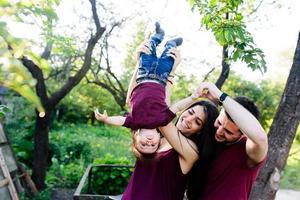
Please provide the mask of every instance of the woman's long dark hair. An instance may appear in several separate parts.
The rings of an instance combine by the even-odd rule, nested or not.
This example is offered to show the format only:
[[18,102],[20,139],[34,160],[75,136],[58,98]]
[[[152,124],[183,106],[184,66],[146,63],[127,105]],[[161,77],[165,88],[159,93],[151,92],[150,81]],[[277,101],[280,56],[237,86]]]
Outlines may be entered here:
[[206,172],[210,167],[211,163],[215,156],[216,147],[217,143],[215,137],[216,128],[214,127],[214,123],[219,113],[217,107],[212,103],[208,101],[202,100],[192,105],[190,108],[196,106],[202,106],[206,116],[204,125],[199,132],[189,137],[196,145],[198,149],[199,158],[193,166],[189,174],[188,184],[187,189],[187,195],[189,200],[197,199],[201,192],[203,182],[205,178]]

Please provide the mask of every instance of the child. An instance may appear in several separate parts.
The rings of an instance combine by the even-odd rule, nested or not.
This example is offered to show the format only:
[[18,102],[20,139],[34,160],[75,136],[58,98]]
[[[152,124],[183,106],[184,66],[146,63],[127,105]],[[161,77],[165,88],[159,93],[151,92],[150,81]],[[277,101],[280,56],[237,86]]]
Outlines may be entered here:
[[135,141],[135,146],[141,153],[148,154],[155,153],[159,146],[160,140],[160,135],[156,129],[161,126],[167,125],[176,115],[174,114],[179,111],[177,106],[179,105],[169,108],[165,100],[165,87],[174,63],[174,59],[168,55],[171,48],[175,48],[183,43],[181,37],[170,40],[165,44],[165,48],[161,56],[158,58],[156,54],[156,47],[162,42],[164,35],[164,31],[158,22],[155,22],[155,34],[150,38],[151,54],[140,53],[139,64],[136,76],[136,85],[131,93],[130,102],[131,112],[126,117],[120,116],[114,116],[108,117],[105,112],[103,115],[96,110],[95,113],[96,119],[105,123],[118,126],[123,126],[133,129],[134,134],[138,134],[137,141]]

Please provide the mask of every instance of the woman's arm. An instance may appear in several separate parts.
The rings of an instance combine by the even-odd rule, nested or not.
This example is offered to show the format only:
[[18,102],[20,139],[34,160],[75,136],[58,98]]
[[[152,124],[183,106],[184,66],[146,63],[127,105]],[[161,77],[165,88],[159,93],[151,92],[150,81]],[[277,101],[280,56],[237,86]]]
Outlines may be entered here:
[[177,102],[170,106],[170,110],[174,113],[176,114],[176,113],[184,110],[188,107],[190,106],[197,101],[197,98],[194,98],[193,94],[192,96],[190,96]]
[[130,98],[132,91],[136,86],[137,84],[136,79],[138,67],[138,63],[133,74],[131,78],[131,80],[129,84],[128,91],[127,89],[126,104],[130,105],[129,104]]
[[171,48],[168,53],[168,56],[172,57],[174,59],[174,63],[172,69],[172,71],[170,72],[166,86],[166,96],[165,100],[167,105],[170,106],[171,104],[171,91],[173,83],[173,80],[175,73],[176,70],[181,61],[181,55],[180,51],[176,48]]
[[151,46],[149,42],[147,41],[145,41],[138,46],[136,52],[136,56],[138,61],[135,68],[134,72],[131,78],[127,92],[126,100],[126,104],[129,104],[130,98],[132,91],[136,86],[137,84],[136,80],[139,64],[139,58],[141,53],[150,54],[151,52]]
[[187,174],[191,169],[194,163],[197,161],[198,157],[198,151],[196,146],[195,143],[181,134],[172,122],[171,122],[167,125],[159,128],[162,134],[174,149],[178,152],[181,169],[184,174]]

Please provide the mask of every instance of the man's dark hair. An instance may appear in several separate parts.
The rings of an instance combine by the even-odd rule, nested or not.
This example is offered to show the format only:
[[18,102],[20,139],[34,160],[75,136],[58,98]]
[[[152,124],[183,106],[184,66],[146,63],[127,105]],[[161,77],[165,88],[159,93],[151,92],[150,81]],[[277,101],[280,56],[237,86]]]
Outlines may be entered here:
[[254,103],[253,101],[248,98],[244,96],[238,96],[233,99],[236,101],[249,111],[258,121],[260,117],[260,113],[258,108]]
[[[240,104],[246,109],[258,120],[260,119],[260,112],[258,108],[254,103],[253,101],[252,101],[248,98],[244,96],[238,96],[233,99]],[[225,111],[226,114],[228,118],[232,121],[233,121],[229,114]]]

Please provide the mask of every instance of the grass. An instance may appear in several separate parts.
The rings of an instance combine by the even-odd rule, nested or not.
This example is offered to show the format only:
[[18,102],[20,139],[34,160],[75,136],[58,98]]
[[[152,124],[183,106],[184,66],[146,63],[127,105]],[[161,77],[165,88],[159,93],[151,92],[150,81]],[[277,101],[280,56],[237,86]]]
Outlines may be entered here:
[[287,161],[287,164],[283,172],[283,175],[280,184],[280,188],[286,189],[299,190],[300,192],[300,142],[296,140],[294,140],[293,144],[290,151],[290,155]]
[[92,153],[92,157],[93,159],[105,157],[107,155],[112,155],[116,157],[125,157],[133,161],[135,160],[131,151],[131,134],[128,129],[119,127],[105,126],[107,125],[101,126],[94,126],[83,124],[79,124],[75,125],[71,124],[69,125],[64,125],[62,128],[51,131],[50,140],[67,142],[71,142],[75,140],[78,141],[84,141],[91,145]]

